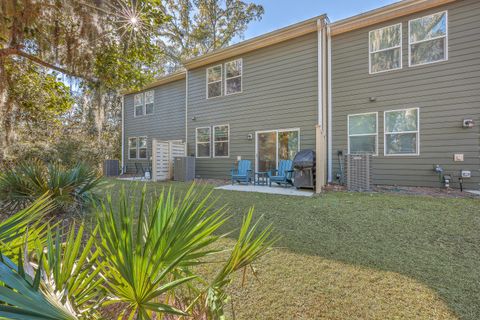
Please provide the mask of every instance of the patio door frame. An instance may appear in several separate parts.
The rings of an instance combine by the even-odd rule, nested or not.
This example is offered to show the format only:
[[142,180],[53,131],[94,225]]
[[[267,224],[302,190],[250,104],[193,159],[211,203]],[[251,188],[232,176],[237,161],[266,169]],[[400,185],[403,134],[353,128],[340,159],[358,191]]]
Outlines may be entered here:
[[298,148],[297,152],[301,150],[301,133],[300,128],[288,128],[290,129],[285,129],[265,130],[255,131],[255,172],[258,172],[259,164],[259,157],[258,146],[259,148],[258,139],[258,135],[262,133],[270,133],[275,132],[276,134],[276,165],[275,169],[278,169],[279,157],[279,143],[278,136],[279,138],[279,133],[283,132],[287,132],[294,131],[298,132]]

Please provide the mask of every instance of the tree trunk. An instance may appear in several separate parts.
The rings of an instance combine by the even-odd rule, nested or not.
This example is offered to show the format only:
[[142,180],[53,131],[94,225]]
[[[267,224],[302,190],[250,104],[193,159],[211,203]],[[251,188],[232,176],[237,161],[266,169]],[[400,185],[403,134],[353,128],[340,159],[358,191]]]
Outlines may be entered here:
[[6,73],[4,64],[5,60],[2,58],[0,58],[0,120],[1,118],[0,125],[0,163],[5,157],[5,153],[6,145],[5,143],[7,139],[5,137],[4,120],[6,117],[6,107],[8,98],[7,85]]

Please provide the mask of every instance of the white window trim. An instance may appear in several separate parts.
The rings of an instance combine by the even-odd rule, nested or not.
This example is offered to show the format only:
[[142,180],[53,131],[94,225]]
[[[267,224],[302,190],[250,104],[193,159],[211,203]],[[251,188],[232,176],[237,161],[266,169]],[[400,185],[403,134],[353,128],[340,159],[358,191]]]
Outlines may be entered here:
[[[145,116],[145,96],[143,92],[141,93],[134,94],[134,118]],[[141,95],[142,97],[142,104],[136,105],[135,102],[135,96],[138,96],[136,95]],[[141,106],[143,114],[141,115],[136,115],[136,108],[138,107]]]
[[[195,157],[200,159],[204,158],[211,158],[212,152],[212,131],[211,127],[205,126],[207,127],[199,127],[195,128]],[[198,156],[198,144],[199,146],[198,137],[198,129],[209,129],[209,136],[210,136],[208,144],[210,145],[209,151],[209,155],[207,156]],[[200,144],[207,144],[207,142],[200,142]]]
[[[243,93],[243,58],[239,58],[239,59],[232,60],[224,63],[226,64],[237,61],[241,61],[241,72],[239,76],[238,76],[227,78],[227,69],[225,65],[225,69],[224,85],[225,89],[225,96],[233,95]],[[227,80],[234,79],[236,78],[240,78],[241,82],[241,90],[237,92],[231,93],[227,93]]]
[[[449,26],[448,19],[448,10],[442,11],[410,20],[409,19],[408,26],[408,61],[409,67],[416,67],[436,63],[448,61],[448,54],[449,50],[448,35]],[[415,21],[424,18],[432,16],[438,14],[442,14],[445,13],[446,25],[446,31],[444,36],[440,36],[434,37],[430,39],[417,41],[412,43],[410,37],[411,25],[412,21]],[[445,55],[444,59],[435,61],[417,64],[411,64],[411,49],[412,45],[424,42],[436,40],[436,39],[445,38]]]
[[[137,139],[137,158],[135,159],[142,160],[148,160],[148,137],[146,136],[139,136]],[[140,158],[140,139],[143,139],[141,138],[145,138],[146,142],[146,148],[145,146],[146,152],[146,157],[144,158]]]
[[[128,137],[127,141],[128,145],[127,150],[128,148],[128,159],[131,160],[136,160],[138,156],[138,137]],[[136,151],[135,155],[136,154],[135,158],[132,158],[130,155],[130,150],[134,149],[130,147],[130,141],[131,139],[135,139],[136,141],[136,145],[135,149]]]
[[[384,112],[384,155],[385,157],[398,156],[404,157],[404,156],[408,157],[415,156],[419,156],[420,154],[420,108],[416,107],[418,108],[407,108],[403,109],[389,110]],[[391,132],[387,132],[386,128],[386,114],[391,112],[406,111],[408,110],[417,110],[417,130],[415,131],[409,131]],[[416,133],[417,135],[417,140],[416,153],[404,154],[387,154],[387,141],[386,137],[387,135],[396,134],[407,134],[409,133]]]
[[[229,158],[230,156],[230,128],[229,124],[225,124],[221,125],[214,125],[211,132],[212,132],[213,151],[213,158]],[[228,140],[226,141],[215,141],[215,132],[217,127],[223,127],[221,126],[226,126],[227,128],[228,136]],[[228,144],[227,156],[216,156],[215,151],[215,143],[219,142],[217,143],[227,142]]]
[[[221,64],[207,68],[206,71],[206,98],[209,99],[213,99],[218,98],[223,96],[223,65]],[[221,86],[221,94],[217,96],[213,97],[209,97],[208,90],[209,84],[218,83],[216,82],[220,82]],[[208,80],[208,71],[211,69],[219,67],[221,68],[220,73],[221,79],[216,81],[210,82]]]
[[259,171],[258,154],[258,134],[265,133],[276,132],[276,139],[277,137],[276,144],[276,169],[278,169],[279,160],[278,149],[278,134],[282,132],[298,131],[298,147],[297,151],[298,153],[301,149],[301,132],[300,128],[290,128],[288,129],[281,129],[265,130],[255,131],[255,171]]
[[[375,140],[376,146],[375,150],[376,150],[374,154],[371,155],[376,156],[378,156],[378,112],[366,112],[368,113],[349,114],[347,117],[347,128],[348,152],[350,155],[350,137],[363,136],[371,136],[375,135]],[[350,134],[350,117],[355,116],[365,115],[369,115],[370,114],[375,114],[376,116],[376,131],[373,135],[373,133],[365,134]]]
[[[153,115],[155,112],[155,90],[149,90],[144,92],[144,115],[146,116]],[[147,92],[153,92],[153,100],[152,105],[153,103],[153,112],[149,114],[146,113],[146,98]]]
[[[370,75],[388,72],[390,71],[401,70],[403,67],[403,36],[402,31],[403,33],[403,27],[402,23],[398,23],[398,24],[391,25],[380,28],[375,29],[370,31],[368,36],[369,38],[368,50],[369,52],[369,73]],[[396,26],[400,26],[400,45],[379,50],[371,52],[371,36],[370,38],[371,33],[385,28],[393,27]],[[374,72],[372,72],[372,60],[371,58],[372,54],[376,53],[390,50],[394,49],[398,49],[399,48],[400,50],[400,66],[396,68],[385,70]]]

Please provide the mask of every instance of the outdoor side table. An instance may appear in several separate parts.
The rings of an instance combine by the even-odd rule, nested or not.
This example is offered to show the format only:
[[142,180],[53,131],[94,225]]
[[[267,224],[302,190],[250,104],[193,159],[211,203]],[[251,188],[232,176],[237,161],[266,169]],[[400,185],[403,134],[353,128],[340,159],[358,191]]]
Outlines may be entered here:
[[261,172],[255,172],[255,177],[254,184],[257,185],[261,185],[265,186],[268,185],[268,172],[264,171],[259,171]]

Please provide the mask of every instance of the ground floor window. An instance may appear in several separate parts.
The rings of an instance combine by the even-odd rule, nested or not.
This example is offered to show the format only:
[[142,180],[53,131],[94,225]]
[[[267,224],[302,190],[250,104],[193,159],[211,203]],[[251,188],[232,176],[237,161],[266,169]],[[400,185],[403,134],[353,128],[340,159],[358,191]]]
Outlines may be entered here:
[[128,155],[129,159],[147,159],[147,137],[130,137],[132,138],[128,138]]
[[196,157],[199,158],[207,158],[211,156],[211,131],[210,127],[199,127],[201,128],[196,128]]
[[369,113],[348,115],[348,153],[367,153],[377,155],[378,153],[378,113],[376,112]]
[[385,130],[384,145],[384,155],[419,155],[419,108],[409,109],[386,111],[384,114],[384,126]]
[[256,165],[257,171],[262,171],[264,172],[276,169],[280,160],[292,160],[296,154],[300,149],[300,129],[285,129],[283,130],[260,131],[256,133]]
[[137,157],[137,138],[135,137],[131,138],[129,138],[128,141],[129,159],[136,159]]
[[213,152],[213,157],[229,157],[229,126],[227,125],[219,125],[217,126],[213,126],[213,141],[214,145]]
[[147,137],[139,137],[138,140],[138,158],[141,159],[147,159]]

